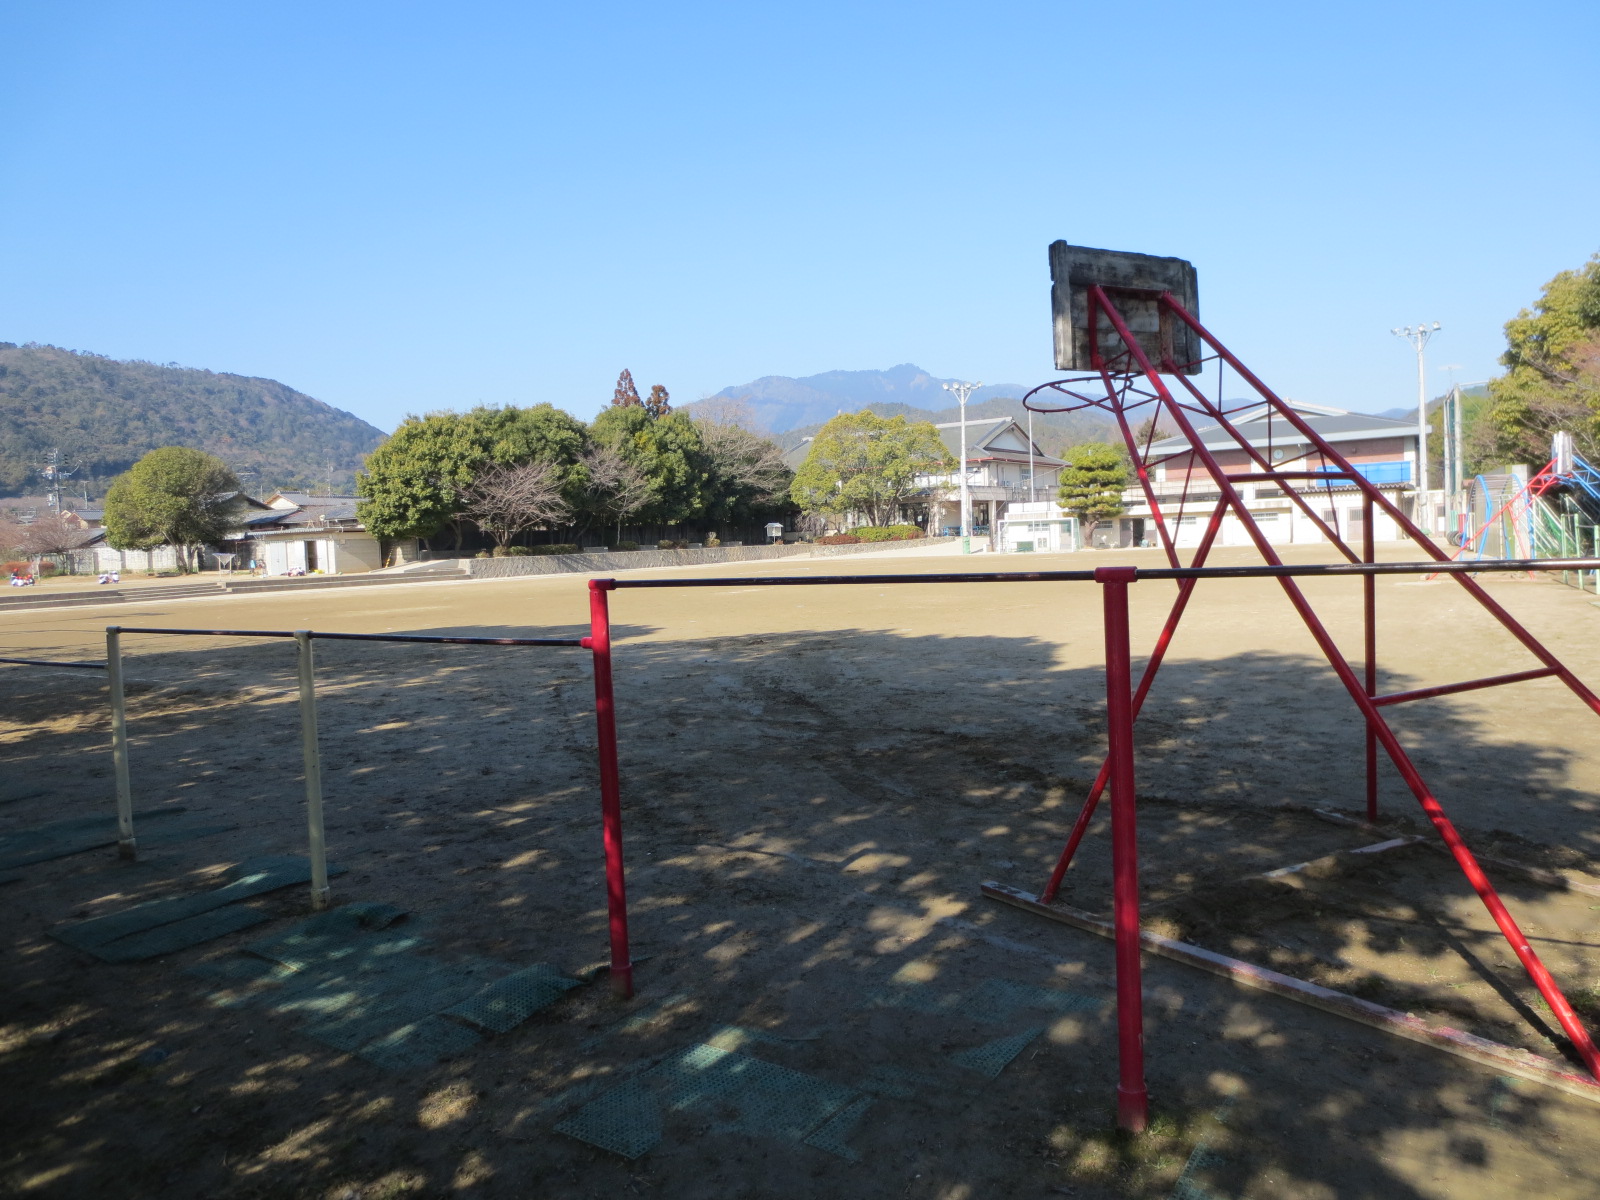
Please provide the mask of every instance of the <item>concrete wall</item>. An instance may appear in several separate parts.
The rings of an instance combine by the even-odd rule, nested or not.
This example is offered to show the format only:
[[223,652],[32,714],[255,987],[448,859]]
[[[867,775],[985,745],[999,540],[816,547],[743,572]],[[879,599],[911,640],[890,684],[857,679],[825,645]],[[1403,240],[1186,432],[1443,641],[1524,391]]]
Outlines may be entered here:
[[474,578],[503,578],[527,575],[575,573],[605,576],[621,570],[669,566],[682,566],[795,558],[844,556],[854,553],[916,547],[953,542],[955,538],[926,538],[903,542],[885,542],[832,546],[805,544],[703,548],[696,550],[648,550],[462,560]]

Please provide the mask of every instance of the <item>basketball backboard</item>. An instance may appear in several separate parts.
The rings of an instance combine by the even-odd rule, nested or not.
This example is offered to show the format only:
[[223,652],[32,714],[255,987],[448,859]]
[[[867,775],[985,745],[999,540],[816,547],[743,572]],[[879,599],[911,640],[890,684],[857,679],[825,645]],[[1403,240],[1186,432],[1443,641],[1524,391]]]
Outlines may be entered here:
[[[1088,288],[1097,285],[1103,287],[1150,360],[1161,371],[1169,360],[1184,374],[1200,374],[1201,343],[1197,334],[1158,305],[1159,294],[1167,291],[1198,320],[1197,277],[1194,266],[1184,259],[1082,247],[1056,240],[1049,248],[1056,367],[1061,370],[1088,371],[1097,369],[1089,348]],[[1103,312],[1095,323],[1102,358],[1113,362],[1125,350],[1121,339]],[[1119,373],[1133,368],[1131,363],[1112,365]]]

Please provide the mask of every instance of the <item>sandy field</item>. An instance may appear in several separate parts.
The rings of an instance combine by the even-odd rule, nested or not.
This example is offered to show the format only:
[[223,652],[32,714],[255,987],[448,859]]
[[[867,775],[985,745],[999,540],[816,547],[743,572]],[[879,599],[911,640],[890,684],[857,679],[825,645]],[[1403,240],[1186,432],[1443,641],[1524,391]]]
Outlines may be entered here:
[[[1110,943],[982,898],[985,879],[1039,891],[1104,752],[1101,599],[1094,585],[1030,583],[791,588],[743,581],[762,576],[1159,565],[1154,551],[1000,558],[905,554],[638,573],[735,579],[727,587],[616,592],[616,673],[637,997],[609,997],[589,657],[583,650],[318,643],[319,709],[334,903],[385,903],[408,914],[394,926],[450,971],[544,963],[584,982],[522,1024],[419,1068],[389,1069],[306,1035],[308,1015],[272,1009],[226,973],[242,946],[284,933],[311,914],[305,886],[249,899],[264,923],[159,959],[107,964],[50,937],[51,928],[210,885],[250,857],[306,852],[293,646],[216,637],[125,639],[135,805],[227,828],[147,848],[133,865],[104,848],[23,867],[0,890],[5,981],[0,1008],[0,1192],[27,1197],[914,1197],[1247,1198],[1592,1197],[1600,1193],[1596,1105],[1157,959],[1147,959],[1147,1048],[1154,1128],[1132,1142],[1112,1133],[1116,1059]],[[1557,1059],[1567,1052],[1548,1014],[1450,861],[1417,848],[1295,888],[1264,889],[1242,877],[1422,828],[1414,802],[1386,767],[1383,834],[1327,823],[1311,810],[1360,811],[1361,723],[1273,581],[1216,581],[1200,587],[1138,728],[1140,815],[1148,926]],[[1394,726],[1472,845],[1600,884],[1600,721],[1555,681],[1544,680],[1392,708]],[[588,632],[585,580],[562,576],[0,613],[0,654],[98,659],[105,625],[576,637]],[[0,835],[112,809],[114,794],[105,688],[98,674],[10,666],[0,671]],[[1381,688],[1395,690],[1524,669],[1533,662],[1454,582],[1379,580]],[[1600,1016],[1600,897],[1495,876],[1542,956],[1590,1017]],[[1552,582],[1488,575],[1484,586],[1593,686],[1600,685],[1600,612],[1586,595]],[[572,1136],[693,1061],[783,1082],[785,1099],[758,1110],[743,1093],[677,1091],[652,1110],[654,1142],[632,1159]],[[1109,912],[1108,837],[1098,823],[1062,896],[1080,908]],[[1359,583],[1332,579],[1305,584],[1342,646],[1359,655]],[[1136,668],[1173,599],[1170,582],[1132,587]]]

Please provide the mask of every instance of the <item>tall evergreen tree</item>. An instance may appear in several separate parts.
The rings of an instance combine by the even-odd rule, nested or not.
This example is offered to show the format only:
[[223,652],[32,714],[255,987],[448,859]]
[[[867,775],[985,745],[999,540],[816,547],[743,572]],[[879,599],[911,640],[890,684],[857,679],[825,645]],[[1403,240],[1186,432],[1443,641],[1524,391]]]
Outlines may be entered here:
[[643,403],[631,375],[631,370],[624,368],[619,376],[611,402],[613,407],[642,407]]
[[652,417],[658,418],[666,416],[672,411],[668,391],[663,385],[657,384],[652,386],[649,396],[645,403],[645,407]]

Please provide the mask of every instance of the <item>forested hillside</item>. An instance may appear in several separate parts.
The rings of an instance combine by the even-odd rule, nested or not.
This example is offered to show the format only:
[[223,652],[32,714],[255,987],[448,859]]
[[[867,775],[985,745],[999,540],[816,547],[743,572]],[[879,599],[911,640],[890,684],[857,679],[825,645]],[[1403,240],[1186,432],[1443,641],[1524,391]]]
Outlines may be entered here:
[[90,494],[101,494],[110,479],[152,448],[175,444],[197,447],[225,459],[252,492],[284,488],[315,489],[347,487],[363,456],[385,439],[383,432],[354,416],[272,380],[110,358],[43,345],[0,342],[0,496],[39,490],[37,466],[45,452],[59,448],[64,460],[82,464],[71,485],[87,482]]

